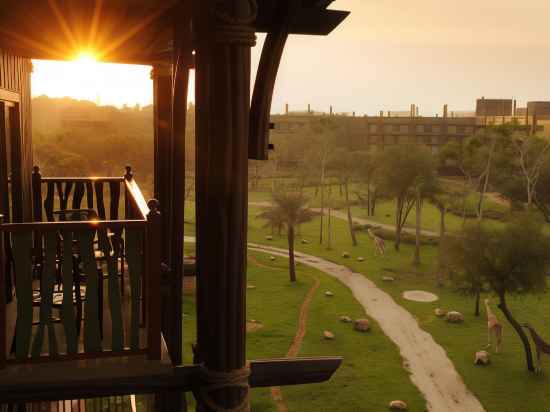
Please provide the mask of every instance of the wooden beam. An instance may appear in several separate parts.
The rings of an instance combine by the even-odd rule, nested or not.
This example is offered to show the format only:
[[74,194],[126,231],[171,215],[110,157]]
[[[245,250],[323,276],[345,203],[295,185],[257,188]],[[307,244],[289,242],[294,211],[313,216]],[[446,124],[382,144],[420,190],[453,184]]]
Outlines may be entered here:
[[[165,392],[188,392],[194,390],[202,385],[200,370],[198,366],[174,367],[170,371],[145,374],[139,371],[139,376],[125,376],[118,366],[116,377],[106,378],[91,374],[89,379],[83,380],[70,379],[74,374],[75,367],[73,361],[57,362],[56,372],[66,371],[67,379],[57,379],[51,375],[51,380],[47,382],[47,373],[40,384],[28,383],[17,381],[13,385],[7,384],[0,385],[0,403],[15,402],[48,401],[71,399],[80,399],[137,394],[143,394]],[[251,373],[250,384],[253,388],[263,387],[296,385],[325,382],[331,378],[342,362],[342,358],[312,358],[257,360],[250,362]],[[135,362],[130,362],[127,367],[131,369]],[[154,366],[152,370],[159,368]]]

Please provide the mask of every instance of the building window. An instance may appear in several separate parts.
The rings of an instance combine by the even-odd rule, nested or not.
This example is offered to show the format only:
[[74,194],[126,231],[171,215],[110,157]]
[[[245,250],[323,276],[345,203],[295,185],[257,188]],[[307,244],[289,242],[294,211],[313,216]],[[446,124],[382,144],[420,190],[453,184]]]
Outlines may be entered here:
[[395,143],[395,140],[393,136],[384,136],[384,143],[387,145],[391,145]]
[[416,128],[416,132],[419,133],[424,133],[424,125],[417,125]]
[[424,127],[424,131],[427,133],[431,133],[432,131],[432,125],[425,125]]
[[438,144],[440,143],[440,139],[439,136],[432,136],[431,139],[431,143],[434,144]]
[[460,134],[465,134],[466,132],[466,128],[463,126],[458,126],[457,129],[457,133]]
[[378,130],[378,126],[374,124],[370,124],[369,127],[369,132],[372,133],[376,133]]
[[432,154],[438,154],[439,152],[439,147],[435,145],[433,145],[432,144],[431,149]]
[[392,125],[384,125],[384,133],[391,133],[392,131]]
[[400,129],[400,126],[398,125],[393,125],[392,128],[393,133],[399,133]]
[[457,132],[457,127],[455,126],[448,126],[448,133],[451,134],[456,134]]
[[467,126],[465,129],[465,133],[468,135],[473,135],[474,133],[474,128],[471,126]]
[[408,133],[409,129],[408,125],[400,125],[399,127],[399,131],[401,134],[405,134]]
[[441,133],[441,127],[438,125],[432,127],[434,128],[432,129],[433,133]]

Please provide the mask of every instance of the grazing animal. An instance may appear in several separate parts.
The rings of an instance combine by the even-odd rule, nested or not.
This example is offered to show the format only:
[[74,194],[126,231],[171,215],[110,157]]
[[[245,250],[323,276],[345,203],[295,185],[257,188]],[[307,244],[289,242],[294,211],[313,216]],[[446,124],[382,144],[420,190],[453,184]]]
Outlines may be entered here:
[[385,252],[385,244],[384,239],[383,239],[375,234],[373,233],[371,229],[368,229],[368,233],[375,245],[376,251],[380,256],[384,256]]
[[542,372],[542,367],[541,358],[543,353],[549,355],[550,355],[550,344],[546,343],[538,334],[534,328],[530,324],[526,323],[521,326],[528,329],[534,342],[536,347],[537,363],[536,371],[539,373]]
[[491,337],[493,336],[496,342],[495,349],[496,353],[500,352],[500,348],[502,341],[502,326],[496,316],[492,311],[489,305],[491,300],[485,298],[485,302],[484,300],[487,316],[488,338],[487,348],[491,346]]

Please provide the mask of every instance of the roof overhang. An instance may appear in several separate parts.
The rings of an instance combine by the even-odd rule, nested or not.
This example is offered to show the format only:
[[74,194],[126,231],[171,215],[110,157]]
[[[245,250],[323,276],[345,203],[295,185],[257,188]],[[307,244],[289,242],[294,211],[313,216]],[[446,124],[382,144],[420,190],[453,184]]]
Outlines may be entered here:
[[[100,60],[119,63],[152,64],[170,61],[175,27],[178,17],[179,0],[2,0],[0,15],[0,48],[20,56],[39,59],[70,60],[84,50],[93,51]],[[294,34],[327,35],[345,19],[349,13],[326,9],[331,0],[258,0],[258,16],[255,24],[257,32],[269,32],[278,25],[278,12],[284,4],[297,1],[301,1],[300,10],[289,23],[289,31]]]

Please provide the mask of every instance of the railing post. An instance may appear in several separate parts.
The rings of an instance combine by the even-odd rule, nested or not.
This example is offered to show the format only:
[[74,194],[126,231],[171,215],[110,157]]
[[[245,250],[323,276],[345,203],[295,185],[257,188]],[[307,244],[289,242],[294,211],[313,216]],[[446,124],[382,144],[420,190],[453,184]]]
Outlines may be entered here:
[[149,359],[156,360],[160,360],[161,356],[161,292],[160,288],[161,266],[161,230],[162,224],[159,209],[159,202],[153,198],[147,203],[150,211],[147,217],[146,244],[146,262],[147,268],[146,277],[147,301],[146,299],[147,311],[147,327],[148,351]]
[[[0,232],[0,369],[4,369],[6,366],[6,270],[6,259],[4,237],[5,239],[4,233],[1,229]],[[4,219],[3,215],[0,215],[0,230],[3,223],[4,223]]]
[[33,214],[33,218],[35,222],[42,222],[42,177],[38,166],[34,166],[32,176],[32,188]]
[[[39,166],[34,166],[32,176],[32,192],[33,214],[33,221],[38,222],[42,222],[42,178]],[[41,261],[42,253],[42,239],[41,235],[37,233],[34,238],[34,252],[35,258],[39,261]]]
[[[130,219],[135,217],[133,210],[133,207],[130,201],[130,197],[126,185],[125,186],[125,219]],[[125,181],[129,182],[133,180],[133,175],[131,166],[127,165],[125,169],[126,169],[126,172],[124,176]]]

